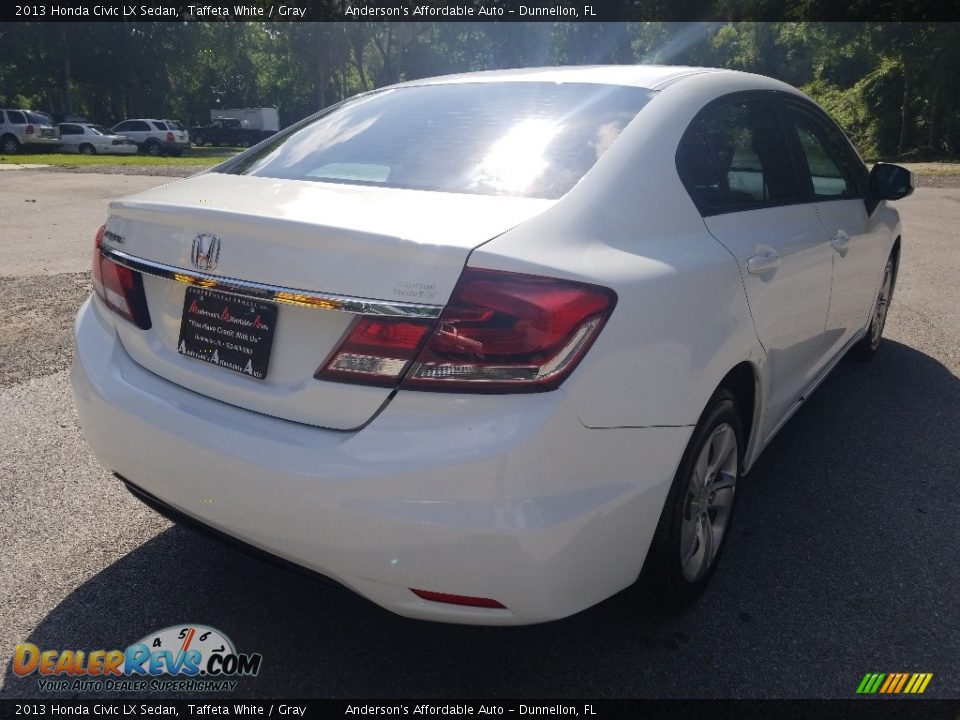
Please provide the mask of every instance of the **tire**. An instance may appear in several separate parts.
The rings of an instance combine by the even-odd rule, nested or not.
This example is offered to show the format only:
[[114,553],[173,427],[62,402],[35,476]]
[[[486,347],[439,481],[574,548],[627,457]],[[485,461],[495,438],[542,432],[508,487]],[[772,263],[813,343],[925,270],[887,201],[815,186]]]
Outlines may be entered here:
[[887,314],[891,303],[895,286],[896,272],[896,265],[895,258],[892,254],[885,265],[883,279],[873,307],[870,324],[865,335],[853,348],[852,355],[857,359],[863,361],[869,361],[875,356],[880,347]]
[[198,147],[204,146],[205,142],[205,137],[202,135],[196,135],[193,139],[193,143]]
[[147,155],[154,157],[159,157],[163,155],[163,151],[159,143],[155,142],[148,142],[145,146],[145,151]]
[[14,155],[20,153],[20,145],[17,139],[13,136],[7,135],[0,140],[0,153],[7,155]]
[[85,155],[96,155],[96,149],[92,145],[88,144],[82,144],[79,148],[79,153]]
[[239,141],[238,146],[245,149],[250,147],[252,146],[252,142],[248,139],[244,138]]
[[[736,486],[742,473],[744,443],[741,417],[734,395],[722,387],[714,395],[700,418],[682,458],[664,507],[645,565],[643,576],[650,584],[655,598],[665,611],[672,614],[679,613],[694,603],[704,592],[717,566],[731,526]],[[706,476],[706,484],[700,479]]]

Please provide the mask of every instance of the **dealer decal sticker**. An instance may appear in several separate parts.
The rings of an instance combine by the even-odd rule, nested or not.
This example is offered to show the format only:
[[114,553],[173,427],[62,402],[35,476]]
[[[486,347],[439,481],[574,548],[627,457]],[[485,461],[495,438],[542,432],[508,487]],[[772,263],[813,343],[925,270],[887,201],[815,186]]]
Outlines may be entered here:
[[215,628],[195,623],[168,627],[147,635],[124,650],[106,650],[42,649],[31,643],[21,643],[16,646],[12,666],[14,674],[22,678],[38,674],[38,690],[45,692],[78,692],[207,691],[222,692],[235,690],[240,677],[253,677],[259,673],[263,657],[258,653],[239,653],[230,639]]

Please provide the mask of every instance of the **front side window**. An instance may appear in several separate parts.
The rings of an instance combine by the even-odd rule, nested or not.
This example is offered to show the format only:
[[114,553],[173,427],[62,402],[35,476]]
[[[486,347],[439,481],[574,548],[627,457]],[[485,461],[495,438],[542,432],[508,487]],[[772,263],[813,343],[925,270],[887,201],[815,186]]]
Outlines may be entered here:
[[795,135],[801,151],[801,179],[807,186],[806,190],[817,200],[830,199],[863,198],[866,190],[866,170],[841,131],[830,123],[815,110],[792,100],[785,103],[788,123]]
[[652,96],[649,90],[632,87],[578,83],[488,82],[478,83],[426,85],[392,89],[348,101],[310,122],[280,134],[262,147],[216,168],[217,172],[301,180],[463,193],[558,198],[570,190],[603,154]]
[[766,99],[760,95],[727,101],[710,106],[695,119],[683,137],[677,153],[677,168],[686,189],[703,216],[796,202],[800,196],[787,145],[781,128]]

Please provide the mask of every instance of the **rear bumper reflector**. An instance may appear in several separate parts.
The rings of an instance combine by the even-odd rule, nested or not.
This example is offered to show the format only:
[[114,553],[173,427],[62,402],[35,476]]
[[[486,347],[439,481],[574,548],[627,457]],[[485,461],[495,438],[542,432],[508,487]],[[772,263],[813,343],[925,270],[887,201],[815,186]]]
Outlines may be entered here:
[[437,602],[456,605],[495,609],[506,609],[504,605],[494,599],[459,595],[411,588],[412,592],[422,599]]

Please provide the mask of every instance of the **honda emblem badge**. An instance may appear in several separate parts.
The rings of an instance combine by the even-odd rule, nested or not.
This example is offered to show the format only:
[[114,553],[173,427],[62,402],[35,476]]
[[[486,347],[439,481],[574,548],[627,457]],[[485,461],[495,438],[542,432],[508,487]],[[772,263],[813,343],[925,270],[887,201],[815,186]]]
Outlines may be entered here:
[[198,234],[194,239],[192,249],[191,259],[194,266],[200,270],[208,271],[216,268],[219,256],[220,248],[220,237],[212,234]]

